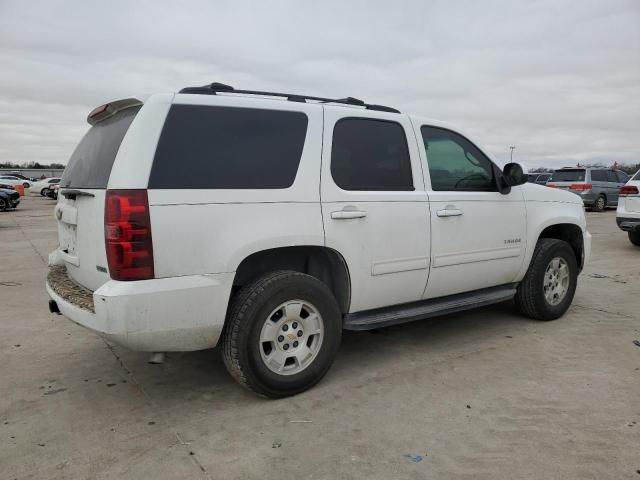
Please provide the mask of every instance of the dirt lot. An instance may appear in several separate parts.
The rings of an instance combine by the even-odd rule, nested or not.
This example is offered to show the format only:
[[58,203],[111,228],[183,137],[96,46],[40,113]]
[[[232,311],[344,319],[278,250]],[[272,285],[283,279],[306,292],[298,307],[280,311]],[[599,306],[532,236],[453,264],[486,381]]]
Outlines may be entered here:
[[16,212],[0,214],[0,478],[117,478],[314,479],[397,478],[550,479],[585,478],[640,479],[640,348],[632,342],[640,337],[640,253],[615,226],[615,212],[587,215],[594,242],[592,260],[581,276],[573,306],[564,318],[547,324],[523,319],[507,304],[371,333],[346,333],[335,366],[317,387],[293,398],[275,401],[259,399],[238,387],[227,374],[217,350],[169,355],[163,365],[147,365],[148,356],[108,345],[97,336],[48,311],[44,284],[47,254],[57,245],[51,199],[27,197]]

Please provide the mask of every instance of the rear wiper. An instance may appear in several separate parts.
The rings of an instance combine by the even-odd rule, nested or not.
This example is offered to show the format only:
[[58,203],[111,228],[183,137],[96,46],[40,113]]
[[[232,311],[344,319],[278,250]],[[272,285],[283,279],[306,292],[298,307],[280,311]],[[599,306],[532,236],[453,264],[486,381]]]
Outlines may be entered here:
[[60,192],[64,197],[68,198],[71,196],[75,197],[80,196],[96,197],[95,196],[95,195],[89,192],[84,191],[75,189],[68,189],[62,190],[62,188],[61,187]]

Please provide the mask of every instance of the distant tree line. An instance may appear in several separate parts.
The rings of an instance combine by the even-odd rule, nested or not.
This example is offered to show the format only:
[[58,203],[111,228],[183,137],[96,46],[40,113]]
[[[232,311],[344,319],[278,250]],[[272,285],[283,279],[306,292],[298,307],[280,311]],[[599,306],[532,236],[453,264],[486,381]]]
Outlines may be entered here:
[[16,163],[12,162],[0,162],[0,168],[15,169],[21,169],[19,168],[28,169],[64,169],[65,165],[57,163],[46,164],[42,164],[38,162],[32,162],[25,162],[21,164]]
[[[619,164],[615,161],[612,165],[608,165],[608,166],[601,162],[591,163],[582,163],[578,162],[575,168],[610,168],[623,171],[631,175],[635,173],[640,170],[640,163],[632,164]],[[556,169],[552,168],[542,167],[538,167],[530,170],[530,173],[551,173]]]

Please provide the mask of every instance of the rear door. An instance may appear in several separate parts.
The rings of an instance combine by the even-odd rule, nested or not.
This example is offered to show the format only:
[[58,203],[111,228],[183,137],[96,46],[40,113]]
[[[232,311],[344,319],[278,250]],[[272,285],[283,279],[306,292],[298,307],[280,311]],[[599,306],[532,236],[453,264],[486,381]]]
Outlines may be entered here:
[[352,284],[351,312],[414,301],[421,299],[427,280],[429,262],[429,212],[417,147],[409,119],[401,114],[362,110],[348,107],[325,106],[321,183],[321,203],[327,246],[341,252],[348,266]]
[[59,252],[67,268],[68,275],[79,284],[91,290],[95,290],[109,279],[106,257],[104,237],[104,211],[105,193],[115,159],[124,138],[140,109],[139,102],[120,110],[113,115],[94,124],[85,135],[74,151],[60,181],[60,189],[55,214],[58,222]]

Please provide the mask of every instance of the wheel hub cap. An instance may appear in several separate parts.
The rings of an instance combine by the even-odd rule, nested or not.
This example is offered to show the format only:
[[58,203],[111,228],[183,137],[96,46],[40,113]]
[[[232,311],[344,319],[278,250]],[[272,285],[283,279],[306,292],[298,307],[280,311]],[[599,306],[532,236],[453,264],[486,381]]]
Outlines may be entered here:
[[263,362],[272,371],[281,375],[292,375],[300,372],[309,366],[320,351],[324,335],[324,326],[322,318],[315,306],[308,302],[300,300],[291,300],[281,304],[267,317],[260,333],[260,351]]
[[543,287],[544,295],[547,302],[551,305],[558,305],[565,297],[569,287],[569,281],[570,279],[568,263],[562,257],[556,257],[550,261],[545,271]]

